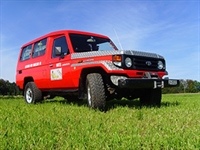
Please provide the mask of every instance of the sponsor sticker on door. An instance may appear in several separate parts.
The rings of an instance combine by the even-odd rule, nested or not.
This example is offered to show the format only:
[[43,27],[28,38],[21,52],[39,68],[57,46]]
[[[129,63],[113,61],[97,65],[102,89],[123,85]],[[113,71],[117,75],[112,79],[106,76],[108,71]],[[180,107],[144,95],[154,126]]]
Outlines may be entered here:
[[54,69],[50,70],[51,80],[62,80],[62,68],[56,68],[58,69]]

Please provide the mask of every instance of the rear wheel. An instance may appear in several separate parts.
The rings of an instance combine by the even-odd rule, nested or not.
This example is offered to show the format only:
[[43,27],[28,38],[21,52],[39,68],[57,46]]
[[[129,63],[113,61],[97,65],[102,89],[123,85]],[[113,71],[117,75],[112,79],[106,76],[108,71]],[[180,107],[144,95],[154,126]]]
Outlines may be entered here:
[[36,102],[40,102],[42,99],[42,93],[37,87],[34,82],[28,82],[25,87],[24,96],[26,102],[30,104],[32,103],[35,104]]
[[155,89],[148,89],[144,90],[144,91],[140,97],[140,101],[141,105],[151,106],[155,106],[160,107],[161,103],[162,94],[161,89],[162,88],[159,88]]
[[95,109],[103,110],[105,109],[106,97],[104,85],[103,80],[101,74],[97,73],[90,73],[92,74],[88,74],[86,78],[86,82],[87,96],[88,106]]

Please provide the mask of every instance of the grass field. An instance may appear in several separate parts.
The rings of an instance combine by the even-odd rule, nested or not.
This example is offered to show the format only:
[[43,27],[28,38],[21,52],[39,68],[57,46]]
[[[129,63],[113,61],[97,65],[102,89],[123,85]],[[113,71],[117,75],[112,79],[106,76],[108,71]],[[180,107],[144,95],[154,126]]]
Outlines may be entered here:
[[125,100],[119,101],[113,101],[108,103],[108,112],[102,112],[90,109],[86,106],[72,103],[65,103],[61,100],[57,100],[47,101],[41,104],[33,105],[29,105],[24,102],[23,99],[0,99],[0,150],[29,149],[76,149],[80,150],[85,149],[91,150],[98,149],[102,150],[107,149],[117,150],[138,149],[200,149],[200,94],[176,94],[174,95],[163,95],[163,98],[161,108],[146,108],[148,107],[139,108],[139,101],[129,101]]

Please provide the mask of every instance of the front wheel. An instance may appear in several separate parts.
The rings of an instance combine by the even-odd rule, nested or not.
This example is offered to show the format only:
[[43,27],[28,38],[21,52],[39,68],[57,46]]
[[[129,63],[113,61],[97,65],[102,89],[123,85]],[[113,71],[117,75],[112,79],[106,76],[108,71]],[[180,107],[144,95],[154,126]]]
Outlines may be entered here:
[[86,82],[87,96],[88,106],[95,109],[103,110],[105,109],[106,97],[104,85],[102,76],[100,75],[102,74],[96,73],[90,73],[92,74],[88,74],[86,78]]
[[39,90],[34,82],[28,82],[25,87],[24,95],[25,101],[29,104],[36,104],[34,103],[38,102],[42,100],[42,92]]
[[140,97],[140,101],[141,105],[154,106],[160,107],[161,103],[162,96],[162,92],[161,88],[156,88],[158,89],[145,89],[141,96]]

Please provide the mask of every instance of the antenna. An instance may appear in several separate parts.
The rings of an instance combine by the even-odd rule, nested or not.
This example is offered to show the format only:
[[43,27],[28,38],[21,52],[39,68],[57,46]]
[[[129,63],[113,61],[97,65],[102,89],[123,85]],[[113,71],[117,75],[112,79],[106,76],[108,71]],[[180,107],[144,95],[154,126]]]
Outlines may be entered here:
[[122,51],[123,49],[121,43],[118,36],[116,31],[114,27],[113,28],[113,29],[117,38],[119,45],[121,49]]

